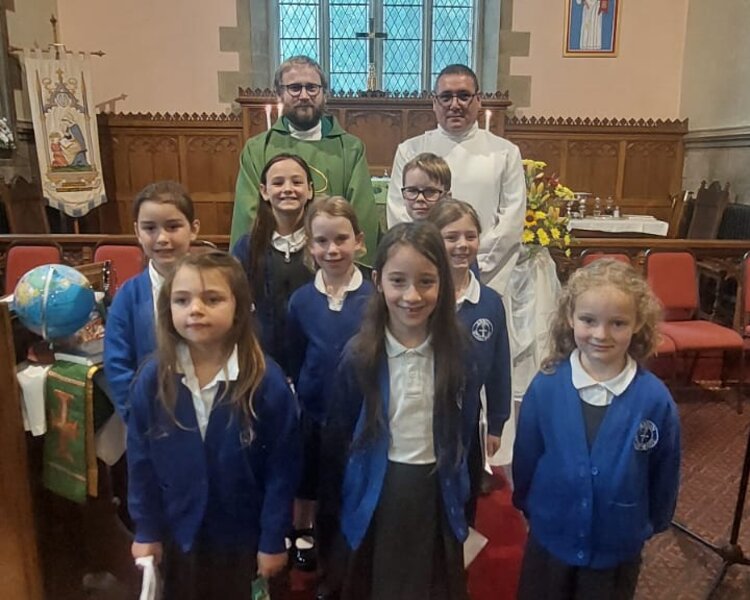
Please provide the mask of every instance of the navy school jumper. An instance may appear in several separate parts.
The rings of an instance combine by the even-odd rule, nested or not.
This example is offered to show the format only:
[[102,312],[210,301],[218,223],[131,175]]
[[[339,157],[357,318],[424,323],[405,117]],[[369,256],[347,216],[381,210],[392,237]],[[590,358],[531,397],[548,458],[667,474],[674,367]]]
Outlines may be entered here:
[[259,336],[263,349],[277,361],[284,371],[288,371],[285,340],[287,311],[289,298],[295,290],[313,279],[313,273],[304,263],[304,249],[290,253],[287,260],[285,253],[276,249],[270,243],[265,251],[264,269],[262,289],[258,289],[250,278],[250,234],[244,234],[231,249],[231,253],[242,264],[250,283],[257,322],[259,327]]
[[167,414],[157,398],[157,361],[149,359],[139,373],[131,395],[131,411],[128,430],[129,510],[136,527],[135,540],[142,543],[172,541],[187,553],[198,538],[217,548],[257,551],[274,554],[286,551],[284,539],[292,525],[292,507],[301,469],[301,452],[296,402],[283,374],[275,362],[266,356],[267,369],[253,400],[252,438],[225,397],[220,400],[224,385],[220,385],[203,440],[199,431],[191,393],[181,381],[182,375],[175,375],[176,399],[175,416],[179,425]]
[[329,310],[327,296],[318,290],[313,281],[296,290],[290,299],[287,320],[287,348],[288,374],[293,379],[301,408],[318,423],[324,423],[327,412],[327,400],[341,353],[348,341],[360,328],[365,308],[374,288],[371,282],[364,279],[358,289],[347,292],[341,311]]
[[604,570],[634,559],[640,554],[646,540],[668,527],[674,513],[679,485],[680,447],[680,427],[677,409],[666,386],[651,373],[639,366],[635,378],[622,395],[613,398],[589,452],[579,394],[573,385],[569,359],[557,364],[553,374],[538,373],[532,382],[522,403],[513,456],[514,503],[528,518],[531,535],[551,554],[568,565]]
[[[488,434],[501,437],[504,424],[510,416],[511,388],[511,363],[505,309],[499,294],[485,285],[480,284],[480,298],[476,304],[464,299],[457,315],[471,337],[474,360],[477,366],[479,383],[485,386],[487,405]],[[478,404],[475,415],[479,414]]]
[[[387,359],[383,354],[379,375],[379,384],[382,407],[383,430],[377,439],[364,445],[355,443],[364,427],[364,395],[358,382],[351,354],[347,348],[337,371],[327,423],[323,431],[323,464],[325,468],[321,470],[320,512],[327,518],[335,518],[348,545],[356,550],[366,534],[379,501],[387,468],[390,437],[388,426],[388,408],[390,396],[390,383]],[[465,516],[465,505],[469,497],[469,481],[465,451],[459,464],[455,460],[455,451],[442,446],[440,441],[435,435],[435,450],[438,458],[444,455],[445,460],[439,461],[437,467],[442,503],[447,519],[456,538],[463,543],[469,532]],[[465,414],[463,408],[477,404],[463,401],[467,396],[478,396],[479,385],[476,380],[476,368],[469,362],[467,366],[467,378],[465,396],[456,400],[463,407],[461,417],[466,432],[466,423],[475,417]]]

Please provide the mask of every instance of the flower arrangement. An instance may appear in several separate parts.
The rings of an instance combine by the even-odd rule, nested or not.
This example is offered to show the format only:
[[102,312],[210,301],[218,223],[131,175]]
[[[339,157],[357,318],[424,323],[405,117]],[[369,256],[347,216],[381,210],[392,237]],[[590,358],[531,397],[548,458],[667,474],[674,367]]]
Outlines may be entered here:
[[565,250],[566,256],[570,255],[569,247],[571,239],[568,227],[569,217],[561,215],[560,204],[573,198],[574,194],[571,190],[561,184],[555,175],[546,176],[543,169],[547,166],[543,161],[523,160],[527,190],[527,207],[522,240],[532,251],[536,248],[547,247],[555,247]]
[[15,148],[15,142],[13,133],[8,123],[6,118],[2,117],[4,118],[0,118],[0,149],[9,149],[11,150]]

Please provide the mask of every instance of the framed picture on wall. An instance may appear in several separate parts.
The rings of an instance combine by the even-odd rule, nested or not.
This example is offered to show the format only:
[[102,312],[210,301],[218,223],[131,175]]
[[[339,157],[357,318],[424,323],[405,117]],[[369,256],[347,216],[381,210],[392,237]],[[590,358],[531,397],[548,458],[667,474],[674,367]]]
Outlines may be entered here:
[[617,53],[617,46],[619,35],[619,10],[620,0],[565,0],[566,4],[563,55],[567,57],[615,57]]

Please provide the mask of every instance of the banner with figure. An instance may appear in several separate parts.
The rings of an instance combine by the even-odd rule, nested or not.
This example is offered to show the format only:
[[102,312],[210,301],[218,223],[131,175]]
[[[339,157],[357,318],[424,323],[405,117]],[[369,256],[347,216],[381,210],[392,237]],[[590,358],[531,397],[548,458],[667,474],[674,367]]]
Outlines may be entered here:
[[92,93],[89,55],[64,53],[58,60],[36,49],[24,51],[24,62],[44,197],[48,204],[72,217],[81,217],[107,200],[102,176],[97,125]]

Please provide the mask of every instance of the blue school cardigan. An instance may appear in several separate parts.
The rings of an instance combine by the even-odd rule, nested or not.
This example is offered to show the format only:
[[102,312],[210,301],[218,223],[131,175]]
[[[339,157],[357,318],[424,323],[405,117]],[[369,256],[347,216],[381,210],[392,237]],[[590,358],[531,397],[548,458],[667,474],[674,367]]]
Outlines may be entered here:
[[110,387],[111,398],[118,413],[127,422],[129,410],[128,399],[129,390],[139,366],[147,356],[153,352],[156,346],[154,312],[154,302],[152,294],[152,286],[148,267],[137,276],[125,282],[116,294],[107,314],[104,343],[104,368],[106,377]]
[[[390,384],[386,357],[384,355],[379,372],[379,384],[382,401],[382,416],[385,427],[377,439],[361,447],[353,443],[363,430],[365,422],[363,393],[358,383],[350,353],[345,349],[342,361],[337,371],[327,423],[323,435],[323,440],[320,501],[323,516],[337,518],[348,545],[353,549],[358,547],[366,534],[379,501],[387,468],[390,437],[388,429],[388,413]],[[448,458],[438,465],[438,477],[444,509],[453,533],[462,543],[468,534],[464,508],[469,495],[469,482],[465,453],[460,464],[455,466],[453,458]],[[436,437],[435,441],[436,455],[441,456],[441,447]],[[474,382],[468,381],[467,387],[473,386]]]
[[[511,388],[511,361],[505,311],[500,295],[486,285],[480,284],[480,297],[476,305],[465,299],[457,314],[458,318],[464,325],[471,338],[474,361],[477,367],[479,383],[485,386],[487,402],[487,417],[489,434],[500,437],[505,423],[510,416]],[[470,434],[475,437],[479,404],[471,414],[471,407],[467,407],[467,414],[475,415],[473,420]]]
[[677,410],[668,390],[658,378],[639,366],[634,379],[623,394],[614,398],[605,415],[590,451],[587,442],[580,397],[572,382],[570,361],[566,360],[557,364],[554,374],[539,373],[532,382],[523,400],[514,449],[513,472],[515,506],[524,512],[530,524],[531,535],[556,558],[570,565],[601,569],[611,568],[638,556],[646,540],[669,526],[675,508],[679,484],[680,446],[680,428]]
[[327,399],[340,354],[351,337],[358,332],[366,305],[374,289],[371,282],[363,280],[359,288],[347,293],[340,312],[329,309],[327,296],[319,291],[313,281],[296,290],[290,298],[287,319],[287,347],[288,373],[294,382],[300,405],[317,423],[324,423],[327,411]]
[[149,358],[139,373],[131,396],[132,405],[128,427],[129,509],[136,528],[135,540],[142,543],[172,540],[185,552],[189,551],[197,537],[219,548],[240,548],[274,554],[285,551],[284,539],[292,524],[292,506],[301,468],[301,450],[298,432],[298,416],[294,397],[281,370],[273,360],[266,356],[267,370],[253,400],[256,417],[252,422],[253,436],[249,443],[247,432],[240,425],[240,420],[225,398],[219,401],[224,384],[220,386],[203,440],[199,431],[191,394],[181,381],[182,375],[174,376],[177,395],[175,414],[178,425],[165,411],[157,398],[157,361]]

